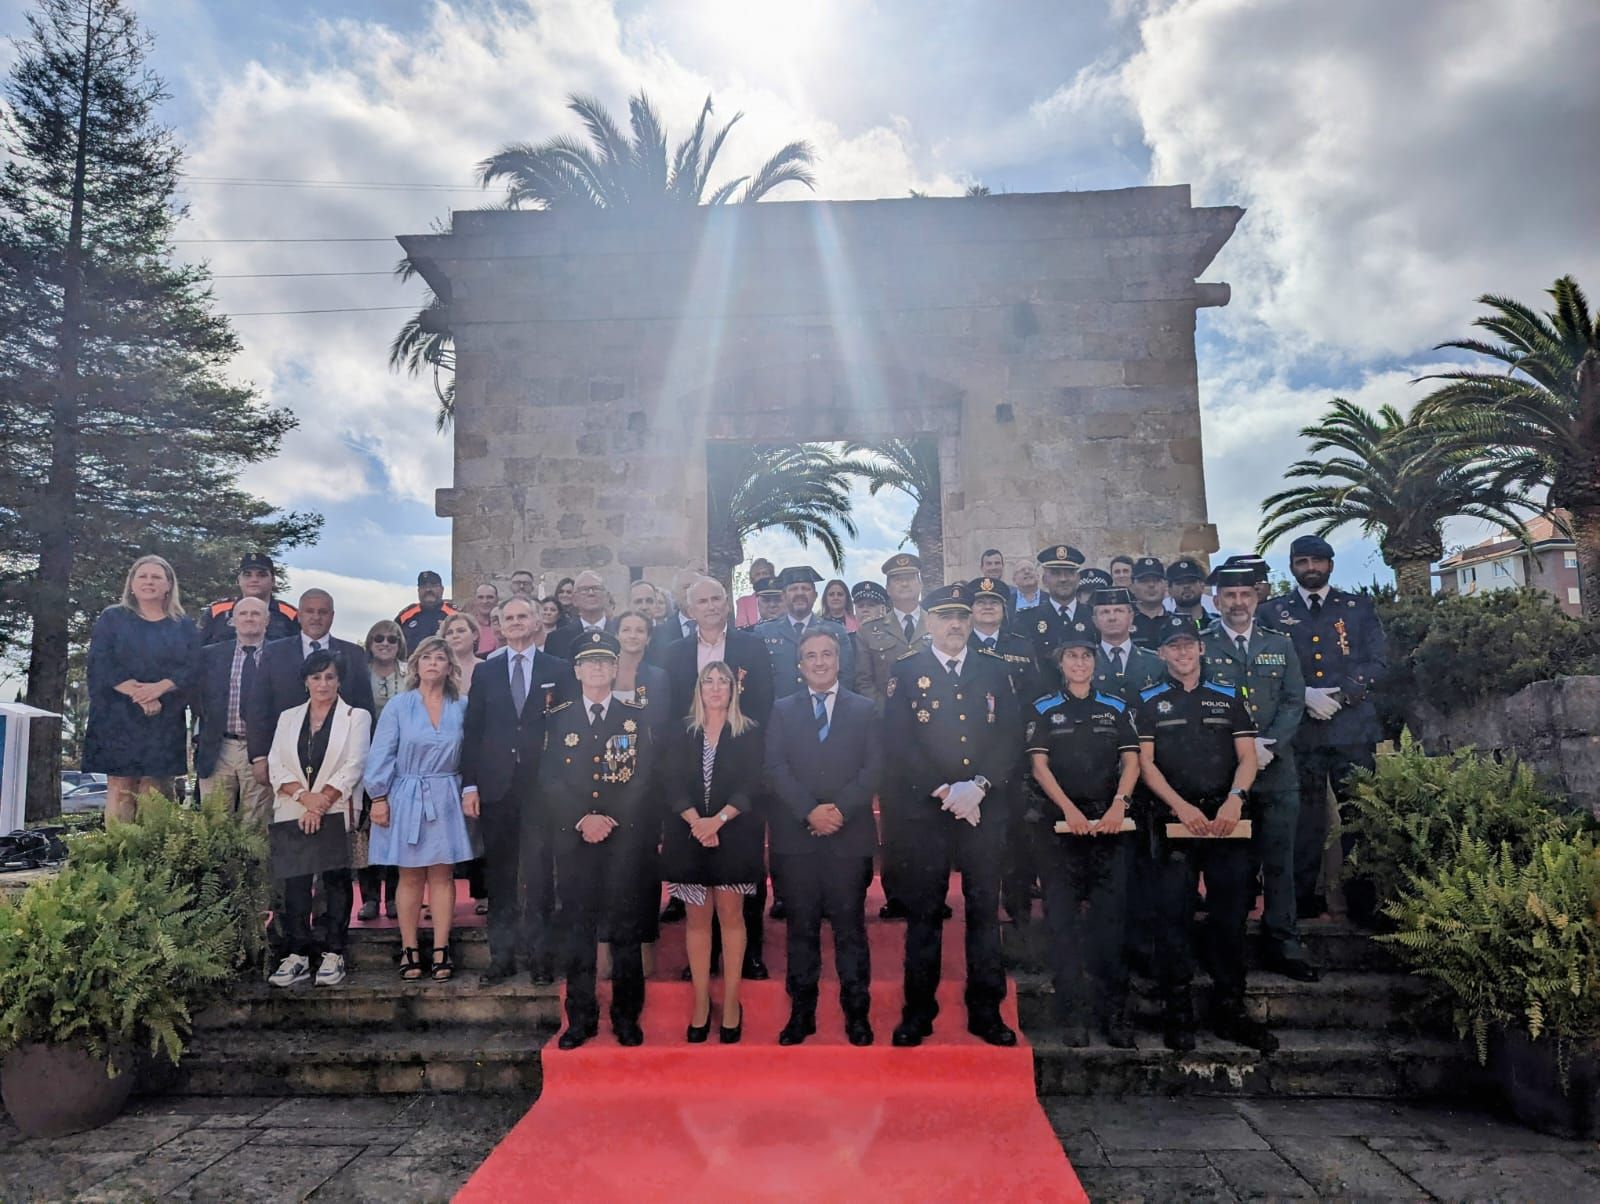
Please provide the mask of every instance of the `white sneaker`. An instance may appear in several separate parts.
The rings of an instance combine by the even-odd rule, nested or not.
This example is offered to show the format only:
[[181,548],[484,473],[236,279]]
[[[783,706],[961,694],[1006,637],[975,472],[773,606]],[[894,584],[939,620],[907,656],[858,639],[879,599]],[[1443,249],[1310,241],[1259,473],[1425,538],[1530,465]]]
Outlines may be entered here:
[[346,976],[345,961],[343,956],[330,952],[325,952],[322,957],[315,979],[317,985],[329,986],[336,985],[343,981]]
[[283,959],[276,971],[268,979],[269,984],[278,987],[290,987],[306,981],[311,977],[309,959],[301,955],[289,955]]

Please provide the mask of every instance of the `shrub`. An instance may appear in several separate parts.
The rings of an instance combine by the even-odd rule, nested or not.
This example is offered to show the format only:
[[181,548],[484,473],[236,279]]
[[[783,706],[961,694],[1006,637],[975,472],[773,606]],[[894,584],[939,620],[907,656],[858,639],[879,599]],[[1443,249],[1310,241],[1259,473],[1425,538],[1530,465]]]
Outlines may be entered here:
[[1388,731],[1397,733],[1404,721],[1406,705],[1417,699],[1446,714],[1491,695],[1506,696],[1535,681],[1600,672],[1600,625],[1568,617],[1541,590],[1501,590],[1469,596],[1442,595],[1421,599],[1375,597],[1387,640],[1389,669],[1371,691]]
[[1489,1034],[1493,1028],[1524,1026],[1532,1039],[1555,1039],[1565,1088],[1568,1046],[1600,1036],[1600,925],[1595,918],[1600,902],[1600,858],[1589,838],[1544,840],[1519,855],[1510,843],[1494,845],[1463,830],[1440,869],[1413,876],[1408,889],[1384,908],[1398,930],[1378,939],[1390,944],[1415,973],[1434,981],[1451,1006],[1459,1034],[1473,1037],[1480,1063],[1487,1058]]
[[229,814],[221,799],[208,800],[197,810],[186,809],[154,792],[140,798],[135,822],[109,824],[105,830],[71,840],[70,847],[74,864],[159,866],[169,871],[174,881],[187,888],[194,907],[216,914],[230,967],[238,971],[260,968],[265,958],[264,916],[271,898],[265,833]]
[[13,901],[0,901],[0,1050],[31,1042],[58,1043],[82,1042],[95,1056],[115,1058],[126,1048],[145,1043],[177,1062],[189,1031],[191,1004],[230,975],[231,922],[224,903],[196,906],[191,889],[160,864],[72,864],[52,878],[35,883]]
[[1380,901],[1396,897],[1415,876],[1426,876],[1449,860],[1462,836],[1483,840],[1493,849],[1505,845],[1519,858],[1541,843],[1567,834],[1576,821],[1558,813],[1564,802],[1541,788],[1531,769],[1516,760],[1500,762],[1470,750],[1430,758],[1407,734],[1402,736],[1397,754],[1378,758],[1375,772],[1358,774],[1352,783],[1353,815],[1348,827],[1356,840],[1346,863],[1346,875],[1370,879]]

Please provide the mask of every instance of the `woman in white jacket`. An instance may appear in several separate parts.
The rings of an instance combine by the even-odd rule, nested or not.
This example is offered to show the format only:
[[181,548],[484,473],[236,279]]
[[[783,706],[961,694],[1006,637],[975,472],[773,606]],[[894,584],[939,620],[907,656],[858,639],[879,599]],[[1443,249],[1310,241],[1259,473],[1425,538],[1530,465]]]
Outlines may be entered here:
[[[309,701],[285,711],[279,718],[268,758],[269,778],[274,791],[274,823],[294,822],[307,837],[315,835],[333,814],[342,818],[345,834],[353,834],[362,808],[362,780],[371,737],[371,715],[351,706],[339,697],[341,661],[328,650],[310,653],[301,668]],[[285,926],[290,950],[269,980],[274,986],[289,987],[311,978],[311,960],[321,954],[315,982],[334,986],[345,977],[345,951],[352,900],[352,880],[348,849],[342,866],[284,879]],[[324,914],[319,932],[312,931],[313,883],[320,883]]]

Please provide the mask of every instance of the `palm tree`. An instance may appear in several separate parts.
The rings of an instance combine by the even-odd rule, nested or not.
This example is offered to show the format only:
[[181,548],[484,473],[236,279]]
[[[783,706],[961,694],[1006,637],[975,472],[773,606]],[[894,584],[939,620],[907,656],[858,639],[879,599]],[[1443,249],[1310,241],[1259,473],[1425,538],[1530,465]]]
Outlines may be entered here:
[[1431,593],[1429,565],[1443,556],[1442,523],[1455,515],[1486,519],[1526,538],[1519,512],[1539,509],[1520,487],[1515,470],[1444,441],[1430,424],[1413,416],[1409,421],[1389,404],[1374,414],[1336,397],[1321,422],[1301,429],[1314,458],[1297,461],[1283,475],[1318,482],[1283,490],[1265,499],[1257,550],[1263,552],[1280,538],[1309,524],[1322,536],[1348,523],[1358,523],[1364,533],[1377,536],[1383,561],[1394,571],[1401,595],[1426,597]]
[[708,572],[729,587],[734,567],[744,560],[744,540],[765,529],[782,528],[808,548],[813,539],[820,544],[835,570],[843,570],[845,537],[854,538],[859,532],[850,515],[848,466],[828,446],[815,444],[768,446],[739,443],[713,443],[708,446]]
[[876,442],[850,442],[845,445],[845,455],[865,457],[851,462],[849,470],[867,481],[869,494],[874,497],[883,489],[898,490],[914,500],[915,508],[905,537],[917,547],[925,584],[930,588],[944,583],[944,558],[939,457],[936,440],[892,438]]
[[[402,371],[415,378],[425,368],[430,369],[439,407],[435,420],[435,430],[442,433],[453,421],[455,397],[455,350],[449,324],[448,303],[429,288],[424,306],[404,323],[391,342],[388,360],[391,370]],[[415,267],[407,257],[402,259],[396,269],[396,276],[407,281],[415,274]]]
[[1592,315],[1583,291],[1571,276],[1563,276],[1547,291],[1555,303],[1554,311],[1543,315],[1510,298],[1485,294],[1478,301],[1493,311],[1472,323],[1498,337],[1498,343],[1468,338],[1439,345],[1480,354],[1506,366],[1504,371],[1461,370],[1425,377],[1446,382],[1419,405],[1418,413],[1439,424],[1460,446],[1488,450],[1515,471],[1517,479],[1528,485],[1547,485],[1549,506],[1567,509],[1579,558],[1584,616],[1600,620],[1600,315]]

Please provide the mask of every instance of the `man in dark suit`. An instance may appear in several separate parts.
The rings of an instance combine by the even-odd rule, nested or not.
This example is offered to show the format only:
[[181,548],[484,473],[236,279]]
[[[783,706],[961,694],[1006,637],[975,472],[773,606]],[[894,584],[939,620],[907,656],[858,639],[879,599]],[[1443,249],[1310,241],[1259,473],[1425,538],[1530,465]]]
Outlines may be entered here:
[[460,764],[465,812],[478,815],[485,848],[485,884],[490,905],[488,925],[491,964],[481,980],[488,985],[514,975],[520,950],[533,981],[541,985],[552,981],[549,923],[554,907],[553,856],[549,821],[538,809],[537,783],[545,739],[546,713],[577,690],[570,664],[531,647],[536,623],[534,603],[516,594],[501,606],[501,628],[507,642],[503,651],[478,665],[474,672],[465,719]]
[[[705,665],[719,660],[727,665],[734,675],[741,712],[763,726],[770,720],[773,703],[773,673],[766,645],[758,635],[732,628],[729,602],[725,588],[714,579],[705,576],[688,587],[686,600],[696,625],[696,636],[671,643],[662,662],[667,672],[673,716],[687,716],[698,676]],[[764,962],[763,914],[766,900],[766,882],[758,881],[756,893],[745,897],[744,910],[747,932],[744,977],[758,982],[771,976]]]
[[917,1046],[932,1033],[938,1006],[944,900],[952,866],[961,872],[965,911],[968,1030],[992,1045],[1013,1046],[1017,1037],[999,1015],[1006,988],[1000,948],[998,901],[1005,832],[1004,787],[1016,768],[1021,739],[1021,718],[1005,663],[991,653],[970,649],[970,586],[960,583],[931,591],[922,601],[932,642],[901,656],[886,687],[884,725],[887,762],[884,804],[898,812],[889,837],[899,843],[903,897],[907,911],[903,1016],[892,1037],[895,1046]]
[[854,680],[855,647],[843,627],[814,613],[817,595],[816,584],[823,579],[810,565],[786,567],[776,580],[783,592],[785,613],[757,624],[753,630],[765,642],[772,665],[775,698],[781,698],[803,689],[806,683],[798,665],[798,646],[803,635],[822,627],[835,631],[840,643],[840,675],[847,681]]
[[805,688],[775,702],[766,741],[767,775],[773,795],[770,837],[787,908],[787,986],[792,1014],[778,1038],[781,1045],[796,1045],[814,1032],[820,969],[820,929],[824,912],[831,922],[847,1037],[854,1046],[870,1045],[870,963],[863,911],[877,842],[872,806],[882,767],[882,750],[873,703],[840,686],[840,638],[832,627],[817,627],[801,637],[798,652]]
[[330,594],[317,588],[302,593],[298,610],[301,634],[266,644],[244,712],[246,738],[252,769],[258,782],[267,784],[267,760],[279,715],[308,698],[299,668],[312,651],[329,650],[340,659],[340,697],[353,707],[375,714],[376,710],[366,655],[360,646],[330,635],[334,614],[334,602]]
[[546,651],[552,656],[570,663],[574,649],[585,631],[601,630],[609,634],[616,634],[616,620],[607,616],[607,591],[603,580],[598,573],[586,569],[575,578],[573,596],[577,614],[575,621],[552,632],[546,641]]
[[249,596],[239,599],[232,608],[234,640],[205,646],[201,651],[200,686],[194,701],[198,720],[195,759],[203,799],[221,793],[233,813],[262,828],[271,820],[272,802],[270,788],[257,781],[251,771],[245,734],[244,710],[258,670],[269,620],[268,603],[257,597]]

